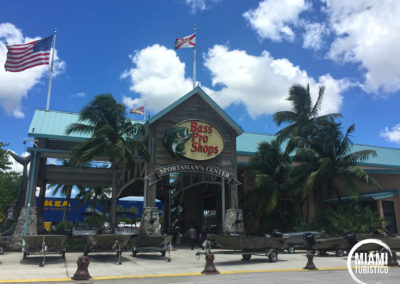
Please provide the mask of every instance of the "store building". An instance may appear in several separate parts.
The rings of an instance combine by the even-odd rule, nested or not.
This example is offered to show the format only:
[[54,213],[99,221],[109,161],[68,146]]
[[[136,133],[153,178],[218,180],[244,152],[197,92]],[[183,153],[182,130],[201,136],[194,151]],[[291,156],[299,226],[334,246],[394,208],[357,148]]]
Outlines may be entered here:
[[[118,196],[144,196],[143,224],[151,232],[158,224],[159,220],[155,203],[156,199],[162,200],[164,207],[163,228],[173,225],[177,220],[184,229],[194,225],[199,228],[204,224],[214,231],[243,230],[242,217],[240,209],[242,205],[243,194],[252,187],[252,177],[242,177],[250,158],[257,150],[259,142],[273,140],[273,135],[244,132],[241,127],[226,114],[201,88],[197,87],[148,120],[149,136],[146,140],[151,154],[149,161],[137,158],[134,171],[119,171]],[[32,153],[33,159],[31,170],[33,183],[28,186],[45,188],[47,184],[98,185],[111,187],[111,169],[105,168],[67,167],[47,164],[47,158],[68,159],[72,147],[89,136],[78,134],[66,135],[65,130],[68,125],[78,121],[79,114],[56,111],[48,111],[36,109],[27,135],[37,140],[36,146],[28,149]],[[358,145],[354,145],[354,150],[369,149],[376,150],[378,156],[359,166],[364,169],[381,184],[382,190],[378,192],[369,188],[362,188],[363,199],[367,202],[375,203],[379,214],[391,220],[397,230],[400,226],[400,201],[398,193],[400,186],[400,149]],[[326,204],[334,201],[332,196],[320,196],[314,204]],[[96,157],[96,161],[107,161],[107,157]],[[233,222],[237,227],[232,229]]]

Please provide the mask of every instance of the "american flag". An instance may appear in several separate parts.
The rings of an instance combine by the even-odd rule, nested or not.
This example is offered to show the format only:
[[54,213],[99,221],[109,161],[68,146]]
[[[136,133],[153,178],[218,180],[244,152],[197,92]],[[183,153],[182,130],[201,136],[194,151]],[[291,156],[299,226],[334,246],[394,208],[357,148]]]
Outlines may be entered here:
[[5,66],[6,71],[14,72],[18,72],[23,71],[29,68],[40,65],[48,65],[49,63],[50,52],[52,45],[53,36],[51,36],[46,38],[32,42],[24,44],[11,45],[7,45],[8,52],[6,61]]

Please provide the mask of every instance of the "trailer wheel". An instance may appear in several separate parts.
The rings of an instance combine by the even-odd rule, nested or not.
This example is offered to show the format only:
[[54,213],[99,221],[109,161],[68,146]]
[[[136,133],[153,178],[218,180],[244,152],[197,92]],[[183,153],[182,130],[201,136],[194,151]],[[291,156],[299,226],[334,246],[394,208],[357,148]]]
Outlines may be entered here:
[[23,252],[23,259],[26,259],[27,257],[27,252]]
[[270,252],[268,256],[270,262],[276,262],[278,259],[278,255],[276,251],[274,250]]
[[132,251],[132,256],[135,257],[137,256],[137,251],[135,250]]
[[336,256],[339,257],[343,257],[344,255],[344,250],[342,249],[337,249],[336,252]]
[[295,252],[295,248],[293,246],[289,246],[287,250],[288,253],[290,254],[294,254]]
[[166,253],[166,251],[161,251],[161,256],[164,257],[165,257]]
[[65,255],[66,251],[64,249],[61,253],[62,258],[65,259]]
[[251,254],[242,254],[242,260],[245,261],[250,261],[251,257]]

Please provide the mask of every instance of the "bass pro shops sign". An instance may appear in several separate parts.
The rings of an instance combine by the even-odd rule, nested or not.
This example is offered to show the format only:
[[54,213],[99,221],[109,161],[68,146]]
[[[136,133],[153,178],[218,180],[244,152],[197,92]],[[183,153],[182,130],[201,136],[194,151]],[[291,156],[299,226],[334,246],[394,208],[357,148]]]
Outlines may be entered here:
[[212,125],[206,122],[198,120],[187,120],[189,121],[184,121],[178,124],[174,127],[167,130],[164,138],[163,143],[173,156],[179,155],[189,159],[198,161],[207,160],[214,158],[222,152],[224,145],[224,141],[222,136],[218,129]]

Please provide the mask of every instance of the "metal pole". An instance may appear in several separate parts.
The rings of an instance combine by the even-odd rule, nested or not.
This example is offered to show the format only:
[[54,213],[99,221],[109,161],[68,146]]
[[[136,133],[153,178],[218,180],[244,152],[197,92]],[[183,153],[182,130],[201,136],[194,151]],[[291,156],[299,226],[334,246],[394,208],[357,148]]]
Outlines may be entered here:
[[54,40],[51,62],[50,67],[50,72],[49,83],[47,99],[46,107],[46,111],[49,111],[50,100],[51,92],[52,79],[53,67],[54,57],[56,41],[56,28],[54,28],[54,36],[53,40]]
[[221,180],[221,191],[222,207],[222,228],[224,231],[225,217],[225,179],[223,178],[221,178],[222,182]]
[[[33,148],[33,156],[34,154],[33,160],[31,176],[29,187],[29,193],[28,200],[27,209],[24,227],[24,236],[28,235],[27,234],[29,219],[30,210],[31,204],[31,200],[33,188],[35,172],[36,164],[36,150],[37,149]],[[23,241],[23,250],[25,247],[25,241]]]
[[196,40],[196,44],[193,48],[193,90],[196,86],[196,52],[197,40],[196,27],[196,23],[194,26],[194,32]]
[[171,191],[169,187],[168,192],[168,228],[170,228],[171,224]]

